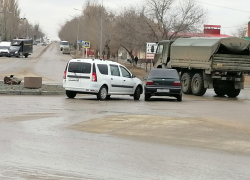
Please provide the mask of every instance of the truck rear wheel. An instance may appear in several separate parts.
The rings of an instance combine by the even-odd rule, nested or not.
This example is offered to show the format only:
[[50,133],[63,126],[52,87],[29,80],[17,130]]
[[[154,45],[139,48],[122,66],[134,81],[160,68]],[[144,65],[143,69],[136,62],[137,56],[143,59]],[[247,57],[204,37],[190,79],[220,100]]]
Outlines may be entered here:
[[222,97],[226,95],[226,90],[224,88],[214,87],[214,92],[215,92],[217,96]]
[[191,88],[192,74],[190,72],[186,72],[182,75],[181,80],[182,92],[185,94],[190,94],[192,93]]
[[238,96],[239,95],[241,90],[240,89],[236,89],[233,87],[232,87],[228,89],[226,93],[228,97],[234,98]]
[[192,94],[196,96],[203,96],[206,92],[207,89],[204,86],[204,81],[201,73],[197,73],[193,76],[191,86]]

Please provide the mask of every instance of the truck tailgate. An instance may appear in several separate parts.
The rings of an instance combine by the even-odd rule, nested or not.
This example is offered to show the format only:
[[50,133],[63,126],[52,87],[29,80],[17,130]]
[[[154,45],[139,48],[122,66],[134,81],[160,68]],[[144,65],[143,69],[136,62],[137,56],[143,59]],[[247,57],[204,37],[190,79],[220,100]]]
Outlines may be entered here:
[[214,54],[212,58],[212,68],[213,70],[224,71],[232,71],[236,72],[240,71],[245,72],[250,72],[250,56],[248,55],[241,55],[223,54]]

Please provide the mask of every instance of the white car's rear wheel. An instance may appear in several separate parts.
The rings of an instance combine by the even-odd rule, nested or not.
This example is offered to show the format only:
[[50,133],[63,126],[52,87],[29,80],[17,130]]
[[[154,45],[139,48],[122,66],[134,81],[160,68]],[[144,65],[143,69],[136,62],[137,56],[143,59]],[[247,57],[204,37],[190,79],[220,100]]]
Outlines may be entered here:
[[97,99],[102,101],[107,99],[108,93],[107,88],[104,86],[102,86],[99,91],[97,95]]

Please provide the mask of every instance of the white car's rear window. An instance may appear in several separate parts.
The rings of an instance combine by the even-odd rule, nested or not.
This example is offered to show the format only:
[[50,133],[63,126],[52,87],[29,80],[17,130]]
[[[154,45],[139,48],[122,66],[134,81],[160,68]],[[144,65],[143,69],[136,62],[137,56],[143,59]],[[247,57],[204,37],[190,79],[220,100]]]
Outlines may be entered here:
[[69,63],[68,72],[77,73],[82,73],[89,74],[91,71],[91,65],[90,63],[80,62],[71,62]]

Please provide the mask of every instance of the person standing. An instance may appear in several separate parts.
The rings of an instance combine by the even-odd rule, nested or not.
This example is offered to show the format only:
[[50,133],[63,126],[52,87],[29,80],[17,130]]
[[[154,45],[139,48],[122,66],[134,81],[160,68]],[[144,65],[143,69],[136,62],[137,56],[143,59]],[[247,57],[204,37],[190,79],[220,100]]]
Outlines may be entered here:
[[135,62],[137,66],[138,59],[137,55],[136,57],[135,55]]

